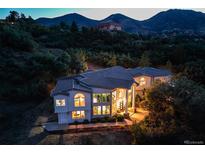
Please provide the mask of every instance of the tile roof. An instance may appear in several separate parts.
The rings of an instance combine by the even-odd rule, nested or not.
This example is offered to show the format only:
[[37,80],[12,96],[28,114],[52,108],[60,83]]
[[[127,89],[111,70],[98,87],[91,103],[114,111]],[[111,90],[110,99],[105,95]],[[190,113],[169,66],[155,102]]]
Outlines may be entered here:
[[131,72],[132,76],[138,76],[143,75],[156,77],[159,76],[168,76],[173,74],[169,71],[164,69],[160,69],[151,67],[136,67],[138,68],[131,69],[127,69],[130,74]]
[[66,77],[60,78],[57,82],[57,84],[54,90],[52,91],[51,96],[54,95],[62,93],[66,93],[66,94],[71,90],[78,90],[90,92],[92,91],[92,87],[105,88],[105,89],[126,88],[130,88],[133,83],[136,83],[133,78],[135,76],[143,75],[152,76],[166,76],[171,75],[171,72],[167,70],[162,69],[158,69],[150,67],[146,67],[142,68],[143,67],[139,67],[132,69],[126,69],[120,66],[116,66],[108,68],[96,70],[94,71],[88,71],[75,76],[70,77]]
[[81,84],[77,78],[76,80],[76,76],[74,77],[68,77],[62,78],[58,80],[56,86],[51,93],[51,96],[58,94],[68,94],[69,90],[78,90],[82,91],[91,92],[91,88],[87,86],[82,83]]
[[96,71],[92,71],[80,74],[85,78],[83,78],[81,79],[82,83],[83,81],[84,83],[94,87],[98,87],[110,89],[119,88],[130,88],[131,84],[135,82],[133,79],[132,75],[124,68],[120,66],[116,66],[108,68],[97,70]]

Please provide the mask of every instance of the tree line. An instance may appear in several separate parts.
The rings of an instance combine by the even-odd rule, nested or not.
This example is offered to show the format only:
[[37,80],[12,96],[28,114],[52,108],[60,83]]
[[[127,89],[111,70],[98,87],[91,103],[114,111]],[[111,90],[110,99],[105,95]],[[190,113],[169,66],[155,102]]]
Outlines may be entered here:
[[57,78],[61,76],[75,74],[87,70],[87,63],[93,63],[105,67],[120,65],[126,67],[150,66],[171,69],[174,73],[187,76],[187,78],[204,85],[205,81],[204,73],[205,69],[204,61],[205,57],[205,37],[201,36],[194,36],[178,35],[170,37],[131,34],[121,31],[113,31],[111,32],[99,30],[93,27],[80,27],[74,20],[70,26],[66,22],[62,22],[58,25],[48,27],[38,24],[29,15],[28,17],[12,10],[9,15],[0,23],[0,79],[3,84],[0,90],[0,97],[8,99],[16,98],[16,100],[41,99],[48,98],[50,90],[55,83]]

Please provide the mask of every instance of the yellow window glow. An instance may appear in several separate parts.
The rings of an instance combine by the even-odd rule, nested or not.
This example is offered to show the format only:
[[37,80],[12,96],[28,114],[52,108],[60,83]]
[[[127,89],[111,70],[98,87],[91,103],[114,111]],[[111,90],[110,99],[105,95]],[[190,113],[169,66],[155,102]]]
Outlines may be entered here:
[[101,106],[93,106],[93,115],[101,115]]
[[72,119],[84,119],[85,117],[85,111],[72,111]]
[[139,81],[140,86],[142,86],[146,84],[145,78],[143,77],[141,78],[140,79],[140,83]]
[[74,97],[74,106],[76,107],[85,106],[85,96],[83,94],[79,93],[77,93]]
[[65,99],[57,99],[56,102],[56,106],[65,106]]
[[102,113],[103,115],[110,114],[110,106],[102,106]]

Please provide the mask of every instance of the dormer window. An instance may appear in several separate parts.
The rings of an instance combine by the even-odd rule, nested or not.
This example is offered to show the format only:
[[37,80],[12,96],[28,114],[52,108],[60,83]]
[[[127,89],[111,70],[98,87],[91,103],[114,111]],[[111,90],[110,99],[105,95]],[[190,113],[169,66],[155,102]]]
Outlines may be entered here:
[[65,106],[66,104],[65,103],[65,99],[57,99],[56,102],[56,106]]
[[142,86],[146,84],[145,78],[143,77],[141,77],[139,83],[140,86]]
[[85,106],[85,96],[81,93],[77,93],[74,97],[74,106],[76,107],[80,107]]

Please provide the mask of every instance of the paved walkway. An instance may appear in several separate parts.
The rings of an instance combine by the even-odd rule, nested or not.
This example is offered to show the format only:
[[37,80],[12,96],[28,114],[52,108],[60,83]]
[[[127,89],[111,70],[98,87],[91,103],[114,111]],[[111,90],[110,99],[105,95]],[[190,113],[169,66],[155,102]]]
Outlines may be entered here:
[[75,132],[90,131],[103,130],[116,128],[121,129],[126,128],[131,125],[134,123],[132,122],[137,122],[137,123],[144,119],[149,113],[149,112],[144,110],[140,108],[138,108],[136,113],[130,113],[130,119],[132,120],[125,119],[124,122],[116,122],[98,123],[80,124],[76,125],[60,124],[56,123],[58,122],[53,122],[45,123],[43,126],[43,128],[49,132],[61,131],[66,132],[66,131],[71,132]]
[[73,125],[61,124],[61,125],[56,122],[52,122],[44,124],[43,128],[46,128],[44,129],[50,132],[57,131],[67,131],[71,132],[72,131],[79,131],[98,130],[104,129],[117,128],[124,128],[129,126],[132,125],[132,121],[125,119],[124,122],[117,122],[101,123],[97,123],[83,124]]
[[139,122],[143,120],[149,113],[148,111],[144,110],[141,108],[137,108],[137,109],[136,113],[130,113],[130,117],[133,122]]

